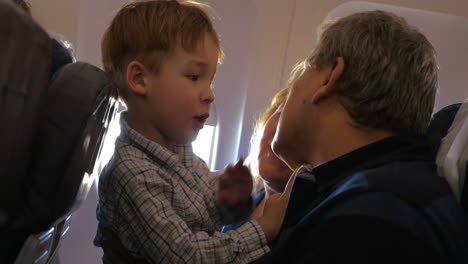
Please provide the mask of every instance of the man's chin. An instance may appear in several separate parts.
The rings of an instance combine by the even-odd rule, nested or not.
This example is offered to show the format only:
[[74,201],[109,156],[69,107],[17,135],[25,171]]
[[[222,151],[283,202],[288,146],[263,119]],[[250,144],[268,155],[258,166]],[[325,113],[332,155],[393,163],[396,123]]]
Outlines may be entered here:
[[273,151],[278,157],[280,161],[290,169],[294,171],[296,168],[296,162],[294,162],[294,157],[296,153],[290,151],[293,151],[293,149],[286,147],[281,146],[283,145],[278,144],[275,150],[274,148]]
[[279,159],[283,160],[282,156],[283,156],[286,150],[286,148],[283,140],[279,137],[276,137],[276,135],[271,144],[272,153],[273,152]]

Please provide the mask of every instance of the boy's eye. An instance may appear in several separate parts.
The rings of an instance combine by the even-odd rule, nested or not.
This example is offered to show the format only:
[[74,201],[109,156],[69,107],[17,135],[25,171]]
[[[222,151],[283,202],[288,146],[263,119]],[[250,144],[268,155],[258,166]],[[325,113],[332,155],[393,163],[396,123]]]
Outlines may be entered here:
[[193,81],[197,81],[199,79],[199,75],[187,75],[187,79],[188,78]]

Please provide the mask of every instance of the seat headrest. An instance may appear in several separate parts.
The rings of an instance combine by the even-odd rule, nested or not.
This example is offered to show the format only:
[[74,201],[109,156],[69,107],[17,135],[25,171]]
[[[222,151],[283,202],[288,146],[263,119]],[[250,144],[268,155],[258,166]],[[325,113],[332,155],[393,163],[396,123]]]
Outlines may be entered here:
[[56,221],[66,216],[74,206],[77,195],[86,197],[91,179],[85,178],[86,189],[83,191],[81,186],[86,175],[91,175],[95,160],[100,149],[107,125],[107,121],[114,110],[109,109],[110,100],[116,99],[116,93],[112,88],[105,73],[98,68],[86,63],[77,62],[65,65],[55,73],[48,90],[43,100],[40,123],[34,148],[34,158],[29,171],[29,178],[27,182],[26,201],[25,209],[16,223],[33,231],[40,231]]
[[436,160],[439,175],[446,179],[457,199],[461,200],[463,205],[467,190],[464,186],[466,186],[468,155],[468,102],[460,104],[456,104],[445,107],[435,114],[428,131],[428,136],[436,142],[440,138]]
[[52,77],[54,73],[58,71],[61,67],[67,64],[74,62],[75,60],[73,56],[70,52],[65,46],[55,39],[51,39],[52,52],[51,59],[52,59],[51,64],[51,71],[50,76]]
[[450,128],[461,105],[461,103],[449,105],[441,109],[433,115],[427,134],[430,139],[434,144],[437,153],[441,142],[443,138],[447,135],[449,128]]

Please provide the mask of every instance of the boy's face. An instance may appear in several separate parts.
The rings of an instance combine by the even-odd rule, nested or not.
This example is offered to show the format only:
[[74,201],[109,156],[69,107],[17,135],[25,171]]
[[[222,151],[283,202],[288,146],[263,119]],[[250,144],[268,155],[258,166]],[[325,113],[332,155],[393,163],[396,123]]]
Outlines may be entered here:
[[146,114],[150,120],[152,130],[156,133],[155,137],[164,142],[156,142],[162,145],[167,146],[171,144],[183,144],[191,142],[197,137],[198,133],[203,127],[210,113],[210,106],[214,99],[211,85],[217,68],[218,56],[218,49],[209,35],[199,42],[195,52],[186,52],[179,43],[174,51],[160,66],[160,71],[156,74],[147,74],[144,79],[147,90],[147,94],[145,102],[148,110]]

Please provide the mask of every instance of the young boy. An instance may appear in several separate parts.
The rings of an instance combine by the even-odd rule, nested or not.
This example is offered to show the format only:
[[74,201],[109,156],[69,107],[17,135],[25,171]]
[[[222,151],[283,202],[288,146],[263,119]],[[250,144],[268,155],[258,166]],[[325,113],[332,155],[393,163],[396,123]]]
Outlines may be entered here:
[[[240,160],[235,166],[229,166],[219,178],[208,170],[204,162],[192,153],[190,142],[194,140],[206,121],[214,97],[211,86],[222,52],[219,38],[201,4],[192,1],[181,3],[174,1],[150,1],[128,4],[120,10],[105,33],[102,42],[103,67],[113,78],[128,109],[121,117],[121,134],[116,143],[115,154],[100,177],[97,215],[99,222],[95,245],[102,246],[102,230],[110,230],[117,235],[123,246],[134,259],[154,263],[218,263],[251,262],[270,250],[266,243],[276,237],[283,220],[289,194],[270,199],[267,203],[264,216],[257,220],[248,221],[238,229],[227,233],[218,232],[228,218],[238,220],[248,218],[246,207],[251,204],[252,177],[250,173]],[[233,211],[233,215],[226,213]]]

